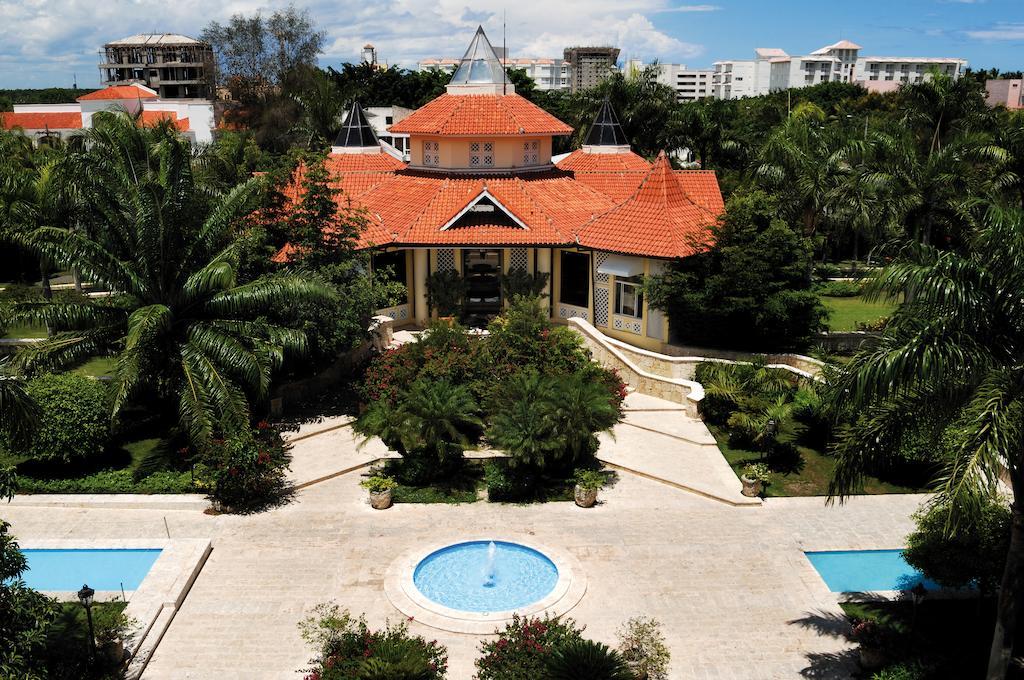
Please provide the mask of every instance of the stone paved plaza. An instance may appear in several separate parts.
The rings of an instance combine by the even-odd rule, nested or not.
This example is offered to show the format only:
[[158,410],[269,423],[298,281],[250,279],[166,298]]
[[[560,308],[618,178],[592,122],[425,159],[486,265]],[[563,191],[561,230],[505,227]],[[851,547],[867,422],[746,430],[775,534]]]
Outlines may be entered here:
[[[493,504],[396,506],[383,513],[368,508],[356,471],[302,489],[291,504],[254,516],[209,516],[196,509],[61,508],[37,506],[23,496],[2,512],[22,539],[68,538],[91,539],[163,537],[166,523],[173,538],[210,538],[214,550],[155,654],[144,678],[293,679],[308,658],[295,624],[317,603],[332,599],[356,612],[365,612],[373,625],[400,616],[382,593],[383,576],[393,556],[418,544],[493,532],[533,534],[540,543],[563,547],[579,559],[589,580],[588,592],[571,614],[597,639],[613,643],[616,626],[627,617],[642,614],[657,617],[664,625],[673,656],[673,678],[758,678],[847,677],[852,657],[846,642],[834,636],[837,603],[801,554],[802,549],[897,547],[911,526],[910,515],[923,499],[918,496],[864,497],[842,507],[826,507],[821,499],[775,499],[759,507],[734,507],[627,473],[605,492],[601,506],[585,511],[569,503],[523,506]],[[470,679],[479,638],[434,630],[413,622],[412,630],[449,646],[452,679]]]

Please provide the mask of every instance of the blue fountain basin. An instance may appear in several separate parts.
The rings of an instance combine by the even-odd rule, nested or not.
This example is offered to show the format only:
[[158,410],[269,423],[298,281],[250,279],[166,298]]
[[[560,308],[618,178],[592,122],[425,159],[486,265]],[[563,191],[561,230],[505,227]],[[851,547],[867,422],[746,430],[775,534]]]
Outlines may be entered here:
[[559,572],[554,562],[542,553],[525,545],[494,540],[493,568],[490,568],[489,547],[491,541],[472,541],[450,545],[431,553],[420,561],[413,574],[413,583],[422,595],[434,602],[450,609],[470,612],[485,613],[512,611],[540,601],[554,590],[559,579]]

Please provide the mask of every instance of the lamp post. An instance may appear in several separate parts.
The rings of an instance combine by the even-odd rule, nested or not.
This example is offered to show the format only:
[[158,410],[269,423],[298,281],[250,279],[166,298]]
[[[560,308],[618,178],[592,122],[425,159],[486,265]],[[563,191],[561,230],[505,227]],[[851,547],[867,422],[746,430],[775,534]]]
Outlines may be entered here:
[[918,608],[921,603],[927,594],[927,590],[922,583],[918,582],[914,587],[910,589],[910,592],[913,603],[912,628],[916,626]]
[[90,656],[93,666],[96,662],[96,647],[93,620],[91,614],[91,608],[94,602],[95,590],[84,584],[77,594],[79,600],[86,612],[89,631],[89,644]]

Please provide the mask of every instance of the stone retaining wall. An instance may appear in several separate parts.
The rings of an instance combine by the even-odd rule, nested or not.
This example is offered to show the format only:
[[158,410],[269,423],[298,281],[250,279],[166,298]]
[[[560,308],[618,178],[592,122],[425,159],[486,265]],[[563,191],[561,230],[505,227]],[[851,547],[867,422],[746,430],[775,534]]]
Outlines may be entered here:
[[[605,367],[617,370],[624,382],[637,392],[683,405],[688,415],[698,417],[698,405],[704,395],[702,386],[691,380],[648,370],[655,365],[645,359],[642,366],[633,361],[634,355],[621,348],[629,346],[609,338],[598,331],[588,321],[578,318],[568,319],[568,327],[580,334],[596,361]],[[650,352],[644,352],[644,355],[660,356]]]
[[357,366],[369,358],[373,348],[372,344],[368,341],[363,341],[360,345],[346,353],[339,356],[329,367],[317,374],[305,379],[281,385],[275,389],[271,402],[271,412],[275,417],[281,415],[289,404],[306,400],[324,392],[338,384],[343,378],[351,374]]

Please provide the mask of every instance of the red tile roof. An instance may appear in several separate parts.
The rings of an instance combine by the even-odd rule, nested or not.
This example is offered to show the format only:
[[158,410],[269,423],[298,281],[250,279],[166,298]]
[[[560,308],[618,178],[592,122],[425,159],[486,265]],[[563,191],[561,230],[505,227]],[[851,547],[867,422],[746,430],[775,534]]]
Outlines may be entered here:
[[0,112],[0,122],[3,128],[9,130],[16,127],[28,130],[37,130],[48,129],[53,130],[82,129],[82,117],[80,112],[61,112],[27,113]]
[[624,200],[633,194],[651,168],[650,163],[640,156],[631,151],[626,153],[592,153],[576,150],[556,164],[561,169],[573,172],[576,179],[619,201]]
[[[704,206],[712,201],[706,196],[700,196],[697,201],[688,194],[678,176],[673,171],[666,155],[662,151],[635,193],[624,202],[582,226],[578,235],[580,245],[607,251],[667,258],[683,257],[692,254],[708,243],[710,239],[709,227],[715,222],[719,214]],[[704,190],[706,180],[700,178],[700,188]]]
[[92,92],[77,98],[77,101],[108,100],[120,100],[153,99],[158,98],[158,95],[147,89],[134,85],[124,85],[120,86],[112,86]]
[[189,118],[178,119],[176,111],[151,111],[143,110],[140,117],[140,121],[143,126],[152,126],[164,120],[169,120],[173,122],[178,131],[189,131]]
[[[652,167],[639,157],[597,161],[597,167],[645,167],[644,171],[589,173],[592,177],[603,176],[603,183],[594,183],[563,169],[513,175],[447,175],[441,172],[411,170],[388,154],[331,154],[325,162],[334,179],[332,185],[341,190],[338,199],[340,210],[358,212],[366,224],[358,242],[360,247],[387,245],[426,246],[452,246],[583,245],[602,250],[658,257],[680,257],[694,251],[693,240],[708,241],[709,227],[721,212],[721,199],[713,172],[673,172],[663,155]],[[495,219],[493,224],[475,222],[472,226],[443,227],[485,191],[526,227],[509,226],[508,220]],[[275,256],[275,261],[286,261],[293,251],[284,249]],[[600,191],[600,186],[612,187],[612,191]]]
[[537,106],[517,94],[499,95],[459,95],[443,94],[389,128],[394,133],[424,134],[447,136],[470,136],[487,135],[492,136],[531,135],[567,135],[572,132],[572,128]]

